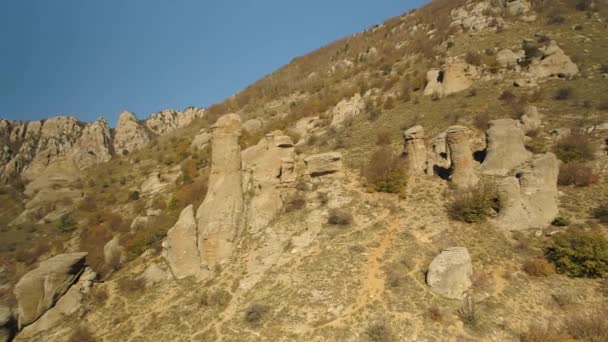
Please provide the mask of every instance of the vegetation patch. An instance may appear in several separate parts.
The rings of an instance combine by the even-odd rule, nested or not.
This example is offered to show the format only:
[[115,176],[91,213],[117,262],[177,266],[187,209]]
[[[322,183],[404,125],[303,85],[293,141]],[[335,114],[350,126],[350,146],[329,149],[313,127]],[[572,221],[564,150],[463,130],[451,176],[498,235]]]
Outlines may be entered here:
[[554,235],[552,243],[545,251],[546,258],[554,264],[558,272],[573,277],[602,278],[608,275],[608,239],[600,232],[594,231],[568,230],[566,232]]
[[498,197],[495,186],[485,184],[473,190],[459,192],[449,206],[448,210],[452,219],[468,223],[478,223],[483,222],[494,213],[498,211],[499,207]]
[[407,183],[406,166],[404,161],[401,156],[393,152],[389,146],[384,146],[377,149],[372,155],[364,169],[363,173],[373,190],[380,192],[391,193],[402,193],[405,189]]

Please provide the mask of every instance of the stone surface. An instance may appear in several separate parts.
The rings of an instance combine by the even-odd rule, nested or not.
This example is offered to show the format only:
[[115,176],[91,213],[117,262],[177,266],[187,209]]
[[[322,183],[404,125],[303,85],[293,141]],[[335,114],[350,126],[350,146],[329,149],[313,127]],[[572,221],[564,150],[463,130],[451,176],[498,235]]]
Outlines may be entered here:
[[198,235],[197,234],[197,224],[195,219],[193,206],[189,205],[182,211],[178,220],[172,228],[167,232],[167,237],[163,242],[163,255],[167,262],[174,276],[178,279],[182,279],[189,276],[193,276],[198,277],[201,273],[201,260],[197,244]]
[[253,134],[258,132],[262,130],[264,125],[263,121],[261,119],[256,118],[245,121],[242,126],[243,131],[249,134]]
[[542,56],[533,59],[529,67],[528,71],[538,78],[543,78],[552,76],[567,77],[571,77],[577,75],[579,72],[579,68],[564,52],[557,44],[555,41],[551,41],[548,45],[539,49],[542,55]]
[[8,307],[0,305],[0,342],[5,342],[10,341],[16,330],[16,325],[14,316],[12,310]]
[[72,253],[70,254],[61,254],[40,263],[37,268],[25,274],[18,282],[15,286],[14,291],[18,304],[18,325],[21,328],[33,322],[37,319],[56,303],[59,298],[64,294],[81,273],[84,268],[86,253]]
[[219,118],[212,128],[213,139],[212,144],[211,169],[209,179],[208,191],[204,201],[198,209],[196,214],[198,230],[198,246],[202,264],[210,269],[218,264],[224,263],[232,254],[234,241],[242,225],[243,207],[243,192],[241,172],[241,152],[238,139],[241,135],[241,124],[240,117],[235,114],[229,114]]
[[525,138],[524,132],[517,121],[510,119],[498,119],[490,122],[490,127],[487,131],[487,148],[486,157],[482,165],[483,172],[487,174],[500,175],[505,175],[514,168],[520,165],[530,158],[531,154],[525,147],[524,143]]
[[166,271],[161,268],[155,263],[151,263],[146,269],[140,276],[141,282],[142,280],[146,287],[152,286],[159,283],[170,279],[170,275]]
[[126,260],[126,255],[124,247],[120,245],[119,235],[115,235],[112,239],[105,244],[103,248],[104,258],[105,263],[115,269],[118,269],[122,265],[123,265]]
[[451,173],[450,179],[455,186],[460,189],[468,189],[474,187],[478,184],[479,180],[474,168],[475,164],[470,144],[470,139],[467,128],[463,126],[451,126],[446,132],[446,139],[449,150],[449,157],[451,161],[451,165],[450,169]]
[[474,79],[478,78],[479,73],[476,67],[460,62],[455,62],[446,65],[442,70],[434,69],[428,71],[427,76],[427,85],[424,91],[424,96],[433,95],[441,98],[453,93],[459,92],[467,89],[471,87]]
[[309,156],[304,159],[306,166],[306,173],[312,177],[316,177],[325,175],[337,172],[342,169],[342,157],[341,153],[337,152],[331,152],[327,153],[319,154]]
[[527,106],[524,111],[524,113],[520,119],[522,123],[522,127],[525,133],[527,133],[539,129],[541,125],[541,117],[538,110],[536,106]]
[[523,50],[515,52],[511,50],[507,49],[503,49],[496,54],[496,59],[499,65],[503,68],[509,68],[518,66],[518,61],[523,58],[525,54]]
[[419,125],[407,129],[403,134],[404,142],[404,149],[407,157],[409,168],[412,171],[420,174],[425,172],[427,165],[427,153],[424,138],[424,128]]
[[532,228],[543,228],[547,226],[554,220],[558,213],[558,200],[557,179],[559,172],[559,162],[554,154],[548,153],[535,157],[527,163],[513,172],[511,176],[502,179],[498,186],[500,203],[501,208],[497,220],[498,225],[509,230],[522,230]]
[[204,109],[195,107],[191,107],[182,112],[171,109],[167,109],[153,114],[146,120],[145,124],[148,129],[157,135],[165,134],[173,131],[178,128],[186,126],[192,123],[195,119],[204,117],[205,113]]
[[114,144],[114,149],[117,154],[126,154],[142,148],[149,144],[151,140],[148,133],[142,124],[140,124],[134,114],[126,111],[119,116],[117,125],[115,129]]
[[207,132],[208,131],[204,129],[195,136],[191,144],[191,148],[197,150],[202,150],[209,146],[210,141],[211,143],[212,136],[211,134]]
[[453,299],[460,299],[464,298],[466,293],[472,284],[471,277],[473,273],[471,259],[467,249],[463,247],[453,247],[443,250],[431,263],[426,278],[427,285],[435,292],[445,297]]
[[336,105],[332,111],[331,115],[332,119],[331,124],[332,127],[336,127],[342,125],[346,121],[355,117],[363,112],[365,108],[365,103],[361,95],[357,93],[349,99],[342,100]]
[[428,152],[427,159],[427,175],[431,176],[438,175],[440,169],[446,170],[450,168],[451,164],[449,156],[449,150],[447,146],[446,137],[446,131],[438,135],[431,140],[431,147]]

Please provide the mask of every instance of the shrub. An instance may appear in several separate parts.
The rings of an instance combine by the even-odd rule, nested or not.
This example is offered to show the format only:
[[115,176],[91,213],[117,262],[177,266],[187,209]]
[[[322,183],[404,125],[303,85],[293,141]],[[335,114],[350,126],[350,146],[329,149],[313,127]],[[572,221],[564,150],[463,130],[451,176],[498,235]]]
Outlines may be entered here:
[[487,130],[489,126],[490,118],[489,114],[487,113],[480,113],[474,117],[474,124],[476,128],[483,131]]
[[566,330],[570,336],[578,341],[589,341],[593,342],[608,341],[608,320],[605,319],[608,314],[608,310],[604,308],[594,310],[591,312],[582,312],[567,319],[565,323]]
[[140,199],[140,193],[137,191],[134,191],[130,192],[128,197],[129,201],[136,201]]
[[604,205],[595,209],[593,213],[593,216],[601,222],[607,224],[608,224],[608,205]]
[[21,249],[16,253],[15,257],[18,262],[25,263],[27,265],[31,265],[37,261],[39,257],[51,250],[50,249],[50,246],[46,243],[40,240],[33,248],[29,249]]
[[566,100],[572,98],[573,94],[574,96],[574,91],[572,88],[568,87],[564,87],[559,89],[558,89],[554,97],[555,100]]
[[452,218],[456,220],[468,223],[479,223],[485,221],[492,212],[498,210],[498,197],[494,186],[486,185],[482,185],[473,190],[465,191],[458,193],[452,202],[449,207],[449,213]]
[[79,326],[72,334],[69,339],[68,341],[71,342],[92,342],[97,341],[97,340],[86,326]]
[[386,342],[393,341],[393,335],[390,327],[385,320],[379,320],[371,323],[366,329],[365,334],[371,342]]
[[390,132],[388,129],[384,129],[377,132],[377,134],[376,145],[381,146],[386,146],[391,144],[391,139]]
[[553,240],[551,245],[545,249],[545,255],[548,260],[555,264],[557,271],[572,277],[581,277],[596,278],[608,275],[608,240],[605,236],[598,232],[588,232],[576,230],[570,230],[560,234],[553,235]]
[[480,66],[482,63],[481,57],[479,53],[469,51],[465,56],[465,62],[472,65],[476,66]]
[[579,162],[571,162],[566,164],[562,164],[559,171],[558,184],[564,186],[574,185],[577,186],[588,186],[597,182],[598,178],[594,173],[592,169],[584,164]]
[[598,109],[599,110],[604,111],[608,111],[608,100],[601,100],[597,107]]
[[427,311],[428,318],[429,318],[433,321],[438,322],[442,321],[443,317],[441,310],[437,306],[433,306],[428,308],[428,313]]
[[289,200],[286,204],[285,207],[285,211],[287,212],[291,212],[301,210],[306,207],[306,200],[304,196],[300,194],[297,194]]
[[559,14],[553,14],[548,17],[547,22],[548,24],[552,24],[556,25],[565,23],[566,22],[566,18],[563,16]]
[[65,233],[74,231],[77,227],[76,223],[70,214],[64,214],[64,216],[63,214],[58,222],[57,221],[56,227],[58,230]]
[[351,214],[343,210],[339,209],[331,209],[329,213],[328,222],[329,224],[334,225],[348,225],[352,223],[353,218]]
[[589,136],[581,132],[576,132],[576,131],[559,140],[553,149],[555,153],[560,160],[566,163],[578,160],[590,160],[594,158],[594,146]]
[[123,277],[119,279],[117,283],[119,289],[122,293],[127,294],[144,291],[145,287],[145,283],[143,279],[138,277],[138,278]]
[[551,224],[554,226],[558,227],[562,227],[569,226],[571,223],[570,219],[561,215],[553,220]]
[[536,257],[538,258],[533,258],[526,261],[523,265],[523,270],[529,275],[537,277],[545,277],[554,273],[555,273],[555,267],[545,259]]
[[569,341],[569,338],[557,328],[551,325],[543,325],[533,324],[528,327],[527,331],[521,333],[520,338],[520,342],[565,342]]
[[526,149],[535,154],[541,154],[547,152],[547,149],[546,144],[544,139],[540,137],[531,137],[533,138],[526,140],[525,145]]
[[405,188],[407,182],[406,175],[406,167],[402,157],[392,152],[389,146],[385,146],[377,149],[372,155],[367,165],[363,170],[363,174],[375,191],[390,193],[401,193]]
[[250,323],[256,323],[260,321],[268,310],[268,307],[264,305],[260,304],[252,304],[246,309],[245,314],[245,320]]
[[516,100],[518,98],[512,92],[508,91],[503,91],[499,97],[498,99],[505,102],[512,102]]
[[473,327],[477,325],[479,319],[473,298],[469,296],[465,297],[465,302],[463,306],[457,310],[457,315],[465,325]]
[[590,9],[593,2],[592,0],[576,0],[575,8],[580,11],[586,11]]

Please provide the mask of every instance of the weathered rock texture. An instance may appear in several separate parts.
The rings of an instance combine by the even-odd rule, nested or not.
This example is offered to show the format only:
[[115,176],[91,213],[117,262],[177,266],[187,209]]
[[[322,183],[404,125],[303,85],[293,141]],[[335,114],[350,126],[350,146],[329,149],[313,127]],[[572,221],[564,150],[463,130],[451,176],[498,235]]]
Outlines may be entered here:
[[524,111],[524,113],[520,119],[522,123],[522,127],[525,133],[527,133],[539,129],[541,125],[541,117],[538,110],[536,106],[527,106]]
[[312,177],[322,176],[328,174],[334,173],[340,171],[342,167],[342,157],[341,153],[337,152],[328,152],[330,153],[318,154],[309,156],[304,159],[307,168],[306,173]]
[[406,130],[403,135],[404,141],[404,147],[410,170],[416,173],[424,173],[427,166],[427,153],[424,140],[424,130],[422,126],[417,125]]
[[109,241],[105,244],[103,250],[105,263],[113,268],[118,269],[126,260],[126,255],[124,247],[121,246],[120,243],[119,235],[116,235]]
[[5,306],[0,305],[0,342],[5,342],[10,341],[16,329],[15,318],[14,320],[13,314],[11,309]]
[[191,107],[182,112],[177,111],[172,109],[168,109],[152,114],[149,119],[147,119],[145,123],[148,129],[157,135],[161,135],[173,131],[178,128],[186,126],[192,123],[195,119],[204,117],[205,113],[205,110],[201,108]]
[[533,59],[528,71],[532,74],[539,78],[554,76],[565,77],[569,77],[577,75],[579,72],[579,68],[564,52],[556,43],[555,41],[551,41],[548,45],[539,49],[542,54],[542,56]]
[[558,200],[557,179],[559,172],[559,161],[553,153],[547,153],[535,157],[525,165],[514,171],[512,175],[501,180],[498,188],[499,192],[500,206],[499,216],[497,220],[498,224],[506,229],[513,230],[519,230],[531,228],[543,228],[549,225],[555,218],[558,213]]
[[470,145],[470,139],[467,128],[463,126],[451,126],[446,132],[446,139],[449,152],[449,157],[451,161],[451,165],[450,169],[451,173],[450,179],[459,189],[467,189],[476,186],[479,180],[474,168],[475,164]]
[[167,232],[167,237],[163,243],[163,254],[174,276],[178,279],[182,279],[189,276],[193,276],[198,277],[201,273],[201,260],[197,244],[197,224],[195,219],[193,206],[190,205],[182,211],[178,220],[174,226]]
[[33,322],[37,319],[56,303],[59,298],[64,294],[78,277],[84,269],[86,253],[60,254],[43,262],[35,269],[25,274],[18,282],[15,286],[14,291],[18,304],[18,326],[21,328]]
[[474,79],[478,78],[479,73],[476,67],[460,62],[453,62],[455,63],[448,64],[441,70],[433,69],[427,72],[427,85],[424,91],[424,95],[432,95],[440,97],[444,97],[450,94],[465,90],[472,86]]
[[149,144],[151,140],[150,135],[144,126],[144,125],[139,122],[134,114],[129,112],[125,111],[119,117],[115,131],[114,144],[114,148],[117,154],[126,154],[142,148]]
[[463,247],[451,247],[440,253],[431,263],[426,278],[427,285],[435,292],[450,299],[462,299],[472,284],[471,280],[472,272],[472,268],[471,259],[467,249]]
[[233,244],[242,222],[243,206],[243,194],[241,174],[241,153],[239,143],[239,138],[241,134],[241,124],[240,117],[235,114],[229,114],[219,118],[212,128],[213,136],[211,166],[208,191],[205,199],[197,211],[198,235],[198,246],[202,263],[208,267],[223,263],[232,254]]
[[342,124],[346,121],[364,112],[365,107],[365,103],[361,95],[357,93],[352,98],[343,100],[336,105],[332,111],[332,119],[331,126],[333,127],[338,126]]
[[442,169],[446,170],[450,168],[451,164],[449,157],[449,150],[447,146],[446,137],[446,132],[442,132],[431,140],[431,147],[428,153],[427,158],[427,175],[432,176],[438,174],[438,170]]
[[518,122],[512,119],[498,119],[490,122],[490,127],[487,132],[487,148],[486,157],[482,165],[484,173],[496,175],[505,175],[514,168],[520,165],[530,158],[531,154],[524,146],[525,135]]

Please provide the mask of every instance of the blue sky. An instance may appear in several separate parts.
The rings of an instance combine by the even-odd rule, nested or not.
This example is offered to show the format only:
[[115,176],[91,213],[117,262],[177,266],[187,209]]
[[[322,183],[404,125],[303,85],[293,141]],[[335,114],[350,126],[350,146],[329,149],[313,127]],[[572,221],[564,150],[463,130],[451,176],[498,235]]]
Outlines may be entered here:
[[190,106],[207,106],[222,100],[290,61],[294,57],[305,54],[341,37],[360,31],[422,4],[425,0],[316,0],[300,1],[278,0],[164,0],[53,0],[2,0],[0,7],[0,117],[16,120],[30,120],[59,115],[74,115],[87,122],[104,115],[113,126],[121,110],[131,110],[143,119],[155,111],[167,108],[181,109]]

